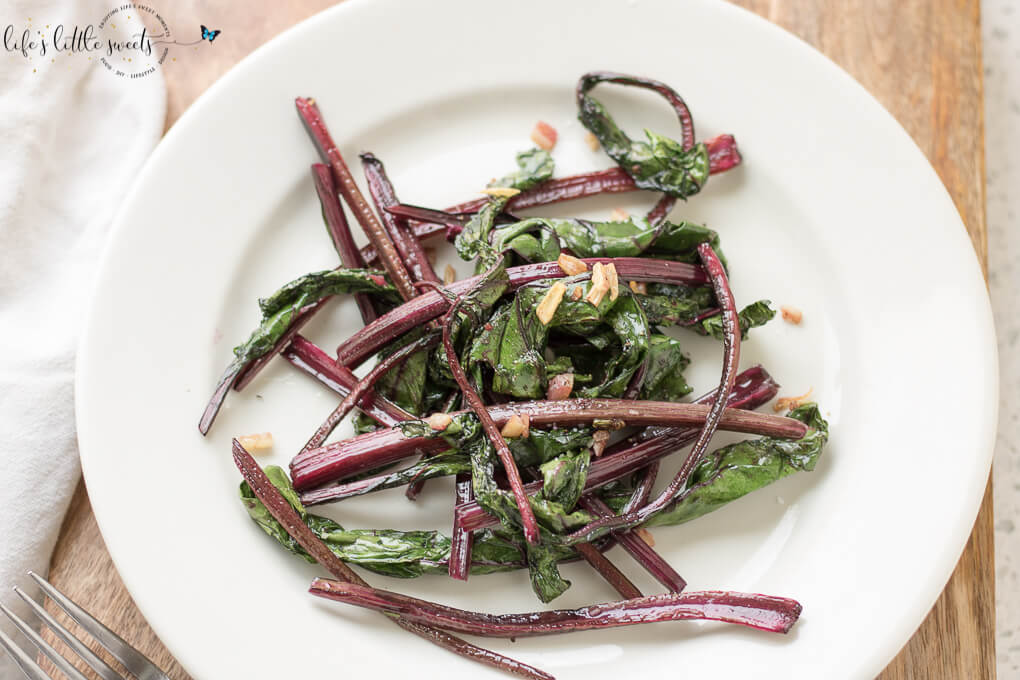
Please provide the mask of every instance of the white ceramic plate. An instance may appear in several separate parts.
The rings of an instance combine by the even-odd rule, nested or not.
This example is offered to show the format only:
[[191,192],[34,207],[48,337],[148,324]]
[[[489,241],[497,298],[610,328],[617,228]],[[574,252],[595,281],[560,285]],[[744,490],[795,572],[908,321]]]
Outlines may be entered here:
[[[804,604],[804,617],[787,637],[715,625],[671,624],[490,644],[562,678],[655,676],[671,666],[692,677],[872,678],[910,636],[938,595],[965,544],[987,476],[995,426],[996,358],[986,291],[962,222],[930,165],[896,122],[850,77],[803,43],[753,15],[718,2],[539,2],[351,0],[304,23],[258,50],[208,91],[169,132],[127,197],[108,250],[79,356],[78,419],[83,467],[95,512],[120,573],[142,611],[173,653],[196,678],[371,677],[497,677],[394,629],[376,615],[315,599],[304,593],[316,569],[283,552],[249,520],[237,499],[238,474],[230,462],[229,437],[268,429],[276,435],[277,451],[264,462],[285,465],[336,398],[278,359],[245,393],[231,395],[209,438],[200,438],[195,426],[216,377],[257,318],[255,299],[303,272],[333,266],[335,257],[321,225],[307,166],[317,159],[292,107],[295,95],[315,96],[351,165],[366,148],[384,159],[402,199],[438,207],[463,199],[507,167],[540,117],[559,129],[558,174],[610,165],[587,148],[575,116],[573,85],[586,70],[609,69],[651,76],[675,85],[691,105],[699,138],[734,132],[746,161],[673,213],[720,230],[739,302],[765,297],[804,310],[801,327],[775,321],[745,343],[743,365],[762,361],[792,395],[811,389],[832,423],[832,441],[815,473],[796,475],[687,526],[656,530],[657,546],[696,588],[739,589],[796,597]],[[523,573],[473,578],[466,586],[437,576],[401,582],[371,575],[372,583],[470,608],[519,612],[537,607]],[[432,482],[420,503],[409,504],[398,491],[342,504],[333,511],[347,526],[449,527],[449,489]],[[653,96],[605,86],[598,93],[625,121],[675,134],[676,124],[665,103]],[[564,569],[575,586],[554,604],[567,607],[616,597],[581,564]],[[307,333],[330,349],[359,326],[348,302],[318,320]],[[696,361],[689,374],[700,392],[717,381],[719,345],[689,339]],[[631,194],[565,211],[647,207],[651,198]],[[655,587],[616,550],[612,556],[651,593]]]

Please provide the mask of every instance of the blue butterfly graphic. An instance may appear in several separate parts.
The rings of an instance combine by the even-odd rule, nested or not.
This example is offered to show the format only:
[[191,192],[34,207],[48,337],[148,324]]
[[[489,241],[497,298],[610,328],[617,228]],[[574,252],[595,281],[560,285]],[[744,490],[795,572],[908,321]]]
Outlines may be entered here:
[[210,43],[222,32],[219,30],[212,30],[208,29],[205,25],[201,25],[202,39],[208,40]]

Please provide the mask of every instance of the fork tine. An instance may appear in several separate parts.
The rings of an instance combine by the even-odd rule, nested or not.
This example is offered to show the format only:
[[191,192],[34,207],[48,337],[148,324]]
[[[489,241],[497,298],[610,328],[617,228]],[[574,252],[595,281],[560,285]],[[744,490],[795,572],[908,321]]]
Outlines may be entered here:
[[19,588],[15,587],[14,591],[29,605],[37,616],[104,680],[123,680],[123,677],[112,668],[81,641],[64,628],[57,620],[38,603]]
[[29,640],[53,662],[55,666],[71,680],[89,680],[80,672],[73,665],[51,646],[34,630],[5,605],[0,604],[0,609]]
[[15,644],[13,640],[0,630],[0,644],[10,655],[18,667],[21,669],[25,676],[31,680],[51,680],[35,662],[31,657]]
[[93,637],[97,640],[135,676],[141,678],[166,678],[165,674],[146,657],[136,650],[119,636],[51,585],[44,579],[30,570],[29,574],[45,593]]

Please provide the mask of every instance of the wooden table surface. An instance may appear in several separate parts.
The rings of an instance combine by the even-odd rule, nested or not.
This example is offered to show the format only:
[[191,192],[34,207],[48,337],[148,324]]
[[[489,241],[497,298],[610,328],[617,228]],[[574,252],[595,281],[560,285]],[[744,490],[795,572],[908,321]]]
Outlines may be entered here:
[[[740,4],[808,41],[844,68],[880,100],[902,124],[931,161],[959,209],[982,264],[986,267],[987,239],[984,206],[984,127],[979,0],[904,0],[892,3],[881,0],[738,0]],[[994,679],[994,568],[991,489],[989,485],[967,547],[943,594],[916,634],[880,677],[884,680],[923,680]],[[165,66],[168,94],[167,128],[218,77],[256,47],[288,27],[330,5],[331,0],[293,0],[287,3],[259,3],[259,12],[240,0],[209,3],[204,0],[178,0],[160,5],[163,17],[173,29],[200,23],[224,31],[212,47],[196,55],[184,50]],[[54,584],[105,621],[164,668],[174,680],[185,680],[188,676],[163,647],[135,607],[117,575],[98,530],[85,489],[80,484],[67,516],[54,554],[50,578]]]

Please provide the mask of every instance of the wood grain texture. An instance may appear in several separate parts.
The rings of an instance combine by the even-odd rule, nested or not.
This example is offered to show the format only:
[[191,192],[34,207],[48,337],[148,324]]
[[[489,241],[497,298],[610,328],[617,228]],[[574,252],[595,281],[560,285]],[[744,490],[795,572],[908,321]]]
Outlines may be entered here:
[[[83,483],[79,483],[62,526],[60,536],[52,560],[49,581],[62,591],[145,654],[170,676],[171,680],[190,680],[188,676],[161,643],[138,610],[123,584],[105,547]],[[47,601],[46,608],[73,631],[77,628],[58,607]],[[49,630],[45,629],[42,635],[69,658],[76,659]],[[119,665],[99,646],[93,643],[92,647],[115,667]],[[56,673],[48,660],[42,659],[42,665],[55,677],[64,677]],[[84,674],[89,669],[79,661],[76,665]]]
[[[984,132],[980,20],[978,0],[903,0],[894,3],[871,0],[844,0],[814,3],[817,11],[809,11],[805,3],[792,0],[749,0],[740,3],[805,39],[847,70],[895,116],[931,161],[962,215],[976,252],[987,277],[987,226],[985,221]],[[913,638],[880,677],[884,680],[953,680],[965,678],[980,680],[995,678],[994,619],[994,562],[992,492],[989,482],[973,531],[963,554],[941,597]]]
[[[979,0],[905,0],[894,3],[877,0],[740,0],[736,2],[787,29],[821,50],[863,84],[898,119],[933,164],[960,211],[983,267],[988,256],[984,207],[983,100]],[[989,484],[968,544],[943,594],[914,637],[881,675],[882,680],[987,680],[995,677],[994,650],[994,569],[991,488]],[[238,60],[285,28],[333,3],[328,0],[303,0],[260,4],[257,13],[239,0],[211,3],[200,0],[178,0],[162,14],[172,28],[203,24],[224,30],[220,40],[200,54],[185,51],[166,65],[168,93],[168,128],[196,97]],[[84,488],[80,487],[70,508],[53,560],[51,581],[111,625],[169,671],[174,680],[188,679],[139,615],[115,571],[97,529]]]

